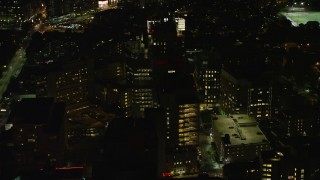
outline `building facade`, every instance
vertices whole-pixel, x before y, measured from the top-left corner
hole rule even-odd
[[[272,86],[267,83],[266,84],[262,83],[262,84],[248,81],[250,80],[239,78],[232,75],[228,72],[222,68],[221,79],[221,105],[224,111],[227,113],[235,114],[246,113],[251,116],[256,118],[257,120],[264,119],[270,119],[272,112]]]

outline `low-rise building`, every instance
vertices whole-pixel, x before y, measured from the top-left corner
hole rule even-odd
[[[217,118],[214,118],[213,123],[214,139],[217,146],[219,157],[227,164],[233,162],[241,162],[248,161],[252,160],[258,156],[261,151],[269,150],[270,146],[269,142],[263,133],[258,126],[257,122],[255,119],[244,114],[238,114],[236,115],[218,115]]]

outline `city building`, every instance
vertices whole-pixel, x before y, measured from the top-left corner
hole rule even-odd
[[[244,78],[238,77],[232,75],[224,69],[222,69],[221,76],[221,104],[222,108],[226,113],[235,114],[246,113],[251,116],[257,119],[267,119],[271,118],[272,94],[272,86],[267,82],[259,82],[264,80],[257,77],[251,77],[256,79],[257,82],[252,82],[249,80]]]
[[[216,142],[219,158],[220,160],[227,164],[234,162],[243,162],[250,161],[256,158],[263,151],[270,150],[270,145],[268,141],[263,133],[259,128],[257,122],[254,118],[244,114],[238,114],[236,115],[217,115],[217,118],[213,120],[213,133],[215,144]]]
[[[294,82],[292,82],[283,76],[281,77],[280,77],[273,82],[272,83],[272,91],[273,89],[272,98],[272,106],[271,111],[272,109],[271,117],[275,117],[275,118],[279,116],[280,110],[283,103],[283,100],[285,100],[287,96],[290,96],[294,94]]]
[[[283,125],[283,129],[287,136],[316,136],[319,134],[317,130],[320,126],[320,115],[318,110],[319,106],[318,104],[313,102],[313,98],[308,95],[307,97],[300,94],[292,95],[283,97],[280,108],[280,113],[277,117]]]
[[[45,0],[46,10],[47,14],[49,18],[52,18],[68,14],[73,13],[79,13],[88,11],[92,10],[92,11],[97,9],[98,7],[98,1],[92,0],[85,1],[83,0],[72,0],[68,1],[58,0]]]
[[[93,11],[97,9],[98,7],[98,1],[96,0],[74,0],[72,4],[68,5],[71,6],[72,10],[72,12],[76,13],[79,12],[83,12],[92,10]]]
[[[194,147],[186,147],[182,148],[177,148],[173,149],[167,153],[167,155],[166,159],[168,160],[166,163],[166,169],[167,171],[162,174],[163,177],[170,176],[175,176],[192,175],[197,174],[199,170],[198,170],[197,149]]]
[[[133,89],[130,85],[131,81],[131,77],[128,65],[124,59],[117,56],[111,56],[110,59],[98,60],[94,63],[94,67],[90,71],[91,76],[92,74],[90,93],[90,99],[94,102],[102,106],[106,112],[115,112],[122,117],[132,117],[133,90]]]
[[[199,115],[199,99],[196,94],[195,85],[194,81],[192,76],[187,76],[183,77],[176,74],[170,74],[162,79],[161,83],[159,83],[159,90],[158,95],[159,101],[159,105],[166,110],[165,115],[168,132],[167,134],[167,138],[170,143],[171,147],[178,146],[197,146],[198,144]]]
[[[64,15],[63,1],[61,0],[46,0],[45,3],[46,8],[47,16],[53,18],[53,17],[57,17],[63,15]]]
[[[151,67],[151,65],[149,61],[144,59],[140,59],[134,60],[133,58],[132,63],[129,63],[130,68],[132,72],[132,80],[131,84],[132,84],[133,97],[132,106],[133,116],[136,117],[144,117],[144,112],[146,108],[150,108],[157,107],[158,105],[156,101],[155,94],[153,76],[153,71]]]
[[[55,97],[58,102],[65,102],[66,106],[67,113],[74,111],[80,110],[88,105],[88,74],[86,65],[82,62],[70,62],[64,64],[60,69],[49,72],[47,81],[48,85],[48,97]]]
[[[261,179],[266,180],[276,179],[280,179],[284,176],[284,172],[287,171],[283,169],[284,154],[282,152],[278,151],[271,150],[269,151],[261,152],[260,159],[261,175]]]
[[[170,116],[172,119],[172,113],[169,108],[163,108],[158,108],[147,109],[145,117],[148,121],[152,121],[155,125],[155,131],[158,138],[157,155],[157,173],[159,178],[171,176],[181,176],[186,175],[197,174],[199,170],[197,158],[198,156],[197,146],[191,145],[181,145],[177,146],[178,142],[179,135],[174,133],[172,128],[177,122],[172,121],[170,125]],[[180,132],[182,129],[180,127]]]
[[[100,104],[103,109],[105,112],[110,113],[114,113],[121,117],[132,117],[132,112],[133,94],[133,90],[131,87],[127,87],[123,85],[115,83],[109,83],[105,84],[96,84],[95,87],[96,96],[95,97],[95,103]]]
[[[139,87],[141,88],[133,88],[133,104],[132,106],[133,110],[137,117],[144,117],[144,112],[146,108],[151,108],[155,106],[154,104],[153,89],[151,88],[143,88]]]
[[[247,113],[248,102],[248,98],[247,98],[249,82],[242,80],[244,81],[239,81],[229,73],[222,69],[221,80],[221,105],[226,113],[238,114],[243,113]]]
[[[198,136],[199,122],[198,118],[199,112],[199,104],[194,102],[195,103],[179,103],[179,121],[178,125],[179,129],[178,128],[179,136],[179,145],[181,146],[196,145],[198,144]]]
[[[204,99],[204,104],[206,104],[206,106],[210,108],[214,106],[215,103],[217,103],[219,95],[220,85],[220,71],[216,69],[208,69],[202,72],[203,74],[200,75],[202,80],[202,87],[204,87],[203,91]],[[205,62],[204,63],[205,65]]]
[[[317,152],[319,150],[317,146],[319,139],[316,137],[302,137],[298,138],[289,138],[285,145],[282,146],[275,150],[273,150],[262,152],[259,158],[260,164],[260,173],[261,179],[267,180],[276,179],[297,179],[301,180],[308,179],[319,179],[320,175],[318,171],[319,167],[319,156]]]
[[[151,51],[154,56],[161,55],[163,55],[162,56],[167,54],[174,49],[177,42],[176,24],[175,23],[172,19],[168,19],[171,17],[163,17],[165,18],[160,18],[156,20],[147,20],[147,28],[149,44],[151,48]]]
[[[306,12],[319,9],[318,0],[303,1],[271,0],[247,1],[237,0],[66,0],[0,0],[0,91],[4,94],[0,99],[0,179],[165,179],[170,178],[193,179],[220,179],[210,176],[218,176],[229,180],[254,179],[320,179],[319,135],[320,121],[319,107],[320,67],[320,33],[319,22],[313,21],[295,26],[295,18],[305,20],[310,15],[316,18],[318,12]]]
[[[166,117],[166,110],[163,108],[147,108],[145,111],[145,118],[147,121],[151,121],[154,125],[155,129],[155,133],[157,137],[158,142],[157,149],[157,177],[159,178],[163,177],[163,173],[169,172],[173,169],[168,169],[167,167],[167,163],[168,161],[166,157],[167,157],[169,147],[169,143],[167,138],[168,132],[166,121],[165,115]]]
[[[166,138],[168,143],[168,146],[172,147],[179,146],[197,146],[198,144],[199,114],[199,102],[194,98],[190,98],[186,96],[162,95],[160,102],[160,107],[165,108],[165,120],[166,124],[167,134]]]
[[[192,62],[194,61],[196,65],[194,76],[196,80],[197,84],[197,88],[203,105],[207,108],[211,108],[217,105],[218,104],[220,95],[221,65],[219,65],[220,61],[220,59],[217,55],[207,54],[201,51],[196,49],[197,50],[187,50],[186,54],[188,55],[188,61]]]
[[[147,41],[148,59],[151,60],[155,75],[155,78],[157,78],[158,74],[163,74],[183,72],[185,70],[183,54],[183,40],[177,36],[177,25],[172,16],[164,15],[160,17],[154,17],[156,18],[147,21],[147,30],[148,36]]]
[[[92,38],[91,40],[98,45],[93,49],[99,49],[96,47],[101,46],[105,50],[101,52],[103,55],[114,54],[119,54],[129,56],[131,55],[125,54],[126,47],[126,43],[133,41],[137,39],[142,39],[142,34],[146,33],[142,30],[145,26],[145,18],[142,11],[135,9],[115,8],[111,8],[106,11],[96,12],[92,21],[92,26],[89,27],[87,32],[89,32]]]
[[[253,161],[251,162],[243,162],[226,164],[223,168],[224,178],[229,180],[246,179],[261,179],[260,166],[260,165],[258,161]]]
[[[196,148],[199,143],[199,100],[196,95],[196,91],[194,87],[194,82],[192,76],[187,76],[187,78],[180,77],[176,74],[172,74],[161,78],[161,83],[157,84],[158,86],[157,97],[160,104],[152,109],[149,108],[145,110],[145,118],[151,121],[154,121],[159,142],[158,153],[159,160],[158,161],[159,166],[158,173],[159,176],[177,176],[189,174],[194,174],[198,172],[198,169],[196,161],[198,155]]]
[[[36,168],[40,169],[50,165],[58,165],[63,163],[63,159],[65,144],[65,132],[64,128],[65,114],[65,107],[64,103],[55,102],[53,98],[30,98],[26,99],[23,99],[14,106],[7,121],[13,125],[9,131],[12,131],[12,143],[14,147],[14,160],[19,170],[26,170]]]
[[[32,0],[31,1],[19,0],[10,0],[6,1],[0,1],[0,27],[5,28],[20,28],[23,22],[29,21],[32,16],[37,15],[38,11],[40,7],[40,3],[36,1]]]

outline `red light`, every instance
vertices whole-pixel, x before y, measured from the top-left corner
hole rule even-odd
[[[79,169],[83,169],[83,167],[63,167],[61,168],[54,168],[57,170],[66,170]]]
[[[156,64],[159,65],[164,65],[168,64],[168,62],[163,60],[160,60],[156,61]]]
[[[170,177],[171,176],[169,172],[163,172],[163,177]]]

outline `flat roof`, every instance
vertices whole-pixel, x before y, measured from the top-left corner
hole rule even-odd
[[[48,123],[50,116],[51,111],[54,104],[54,99],[52,98],[23,98],[21,101],[16,104],[15,105],[12,110],[9,117],[9,120],[15,122],[13,123],[30,124],[44,124]]]
[[[254,118],[249,116],[245,114],[239,114],[235,115],[217,115],[218,119],[214,120],[213,121],[213,129],[215,129],[219,134],[219,136],[223,139],[227,133],[230,137],[230,141],[231,145],[252,144],[260,144],[269,143],[269,142],[263,133],[258,126],[258,124]]]

